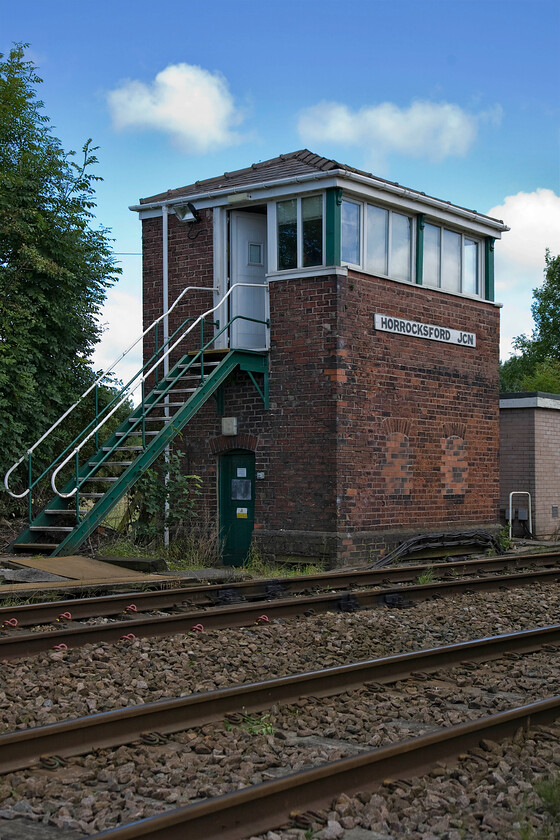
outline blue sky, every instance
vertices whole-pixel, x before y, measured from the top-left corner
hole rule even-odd
[[[39,94],[63,147],[78,150],[89,136],[99,148],[98,220],[112,229],[117,254],[141,251],[140,224],[128,207],[143,197],[304,147],[438,197],[503,219],[512,229],[496,247],[497,298],[502,304],[502,357],[509,355],[511,337],[531,330],[531,291],[541,282],[545,248],[560,254],[559,60],[560,4],[546,0],[346,0],[285,0],[281,4],[243,0],[168,0],[161,4],[139,0],[98,0],[94,4],[64,0],[0,0],[0,51],[6,53],[13,42],[30,42],[29,54],[44,81]],[[119,256],[125,274],[110,294],[103,318],[108,327],[95,362],[105,364],[140,331],[141,260],[139,256]]]

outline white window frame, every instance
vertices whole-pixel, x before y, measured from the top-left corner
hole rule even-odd
[[[426,288],[436,288],[447,292],[484,299],[484,287],[485,283],[484,272],[484,241],[478,237],[470,233],[455,229],[449,226],[440,224],[430,220],[426,220],[425,224],[440,229],[439,278],[438,276],[438,285],[426,284]],[[442,273],[444,246],[444,230],[460,235],[461,239],[460,282],[460,291],[456,291],[442,286]],[[465,239],[477,243],[477,273],[478,289],[475,293],[464,291],[465,263]]]
[[[367,243],[367,225],[366,221],[367,207],[371,206],[386,211],[388,215],[387,258],[388,274],[382,273],[371,275],[391,279],[395,279],[399,282],[414,284],[415,274],[416,233],[415,216],[406,212],[402,208],[396,209],[387,207],[367,201],[361,201],[343,196],[343,200],[358,205],[360,209],[360,263],[354,264],[342,260],[341,264],[370,273],[366,267]],[[391,274],[392,221],[392,213],[403,216],[409,219],[411,232],[410,245],[409,279],[393,278]]]
[[[268,205],[269,229],[269,272],[307,271],[311,273],[316,269],[325,268],[326,238],[326,199],[324,191],[299,194],[301,195],[287,195],[276,199]],[[321,263],[313,266],[303,266],[303,222],[302,199],[316,197],[322,197],[322,246]],[[277,204],[289,200],[296,200],[297,255],[297,265],[288,269],[278,269],[278,238],[277,215]]]

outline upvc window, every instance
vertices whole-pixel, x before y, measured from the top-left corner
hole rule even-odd
[[[323,265],[324,261],[323,252],[323,244],[324,240],[323,231],[323,195],[304,196],[277,202],[276,206],[277,228],[277,269],[282,270],[305,267]]]
[[[426,223],[424,227],[423,262],[423,284],[437,287],[464,294],[481,295],[481,266],[482,252],[481,243],[462,234],[434,225]]]
[[[412,277],[413,227],[411,217],[397,212],[368,204],[364,205],[344,199],[342,203],[341,244],[341,257],[343,262],[364,267],[368,273],[385,276],[410,282]],[[361,216],[365,213],[363,226]]]

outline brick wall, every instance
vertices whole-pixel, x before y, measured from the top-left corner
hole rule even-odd
[[[440,293],[431,289],[394,283],[352,272],[347,279],[339,277],[339,393],[341,397],[337,419],[339,520],[348,531],[402,527],[429,530],[495,525],[497,519],[498,491],[498,353],[499,315],[496,306]],[[375,331],[373,321],[375,312],[476,333],[478,347],[472,348]],[[387,459],[389,422],[406,424],[409,453],[408,483],[411,493],[392,494],[383,479]],[[441,443],[461,429],[461,492],[445,493],[449,466],[447,450]]]
[[[201,211],[202,221],[196,224],[180,222],[172,212],[168,217],[168,293],[170,306],[187,285],[213,287],[212,241],[213,237],[212,210]],[[163,311],[162,270],[162,218],[143,219],[142,226],[143,270],[143,317],[145,330]],[[169,335],[173,334],[189,316],[197,316],[213,306],[212,292],[193,291],[188,293],[169,317]],[[153,329],[144,340],[144,361],[150,358],[155,348],[155,333]],[[198,347],[200,342],[200,330],[196,328],[188,342],[188,348]],[[163,338],[163,325],[158,326],[159,342],[160,346]],[[177,361],[178,353],[173,353],[171,362]],[[212,334],[209,326],[206,334]]]

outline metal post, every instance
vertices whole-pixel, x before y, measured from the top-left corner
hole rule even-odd
[[[98,387],[97,382],[94,389],[95,397],[95,422],[96,426],[95,437],[95,447],[96,451],[99,449],[98,432],[97,428],[98,422],[99,405],[98,398]]]
[[[76,490],[75,497],[76,521],[79,522],[79,479],[78,475],[79,471],[79,454],[77,451],[75,456],[76,478]]]
[[[144,404],[145,392],[145,380],[143,379],[141,387],[141,400],[142,422],[142,446],[144,450],[146,447],[145,433],[146,429],[145,424],[145,408]]]
[[[33,518],[32,509],[32,454],[30,451],[28,454],[28,509],[29,523],[31,523]]]
[[[76,514],[77,522],[79,519],[79,452],[76,452],[75,457],[76,482],[76,491],[75,495],[76,503]]]

